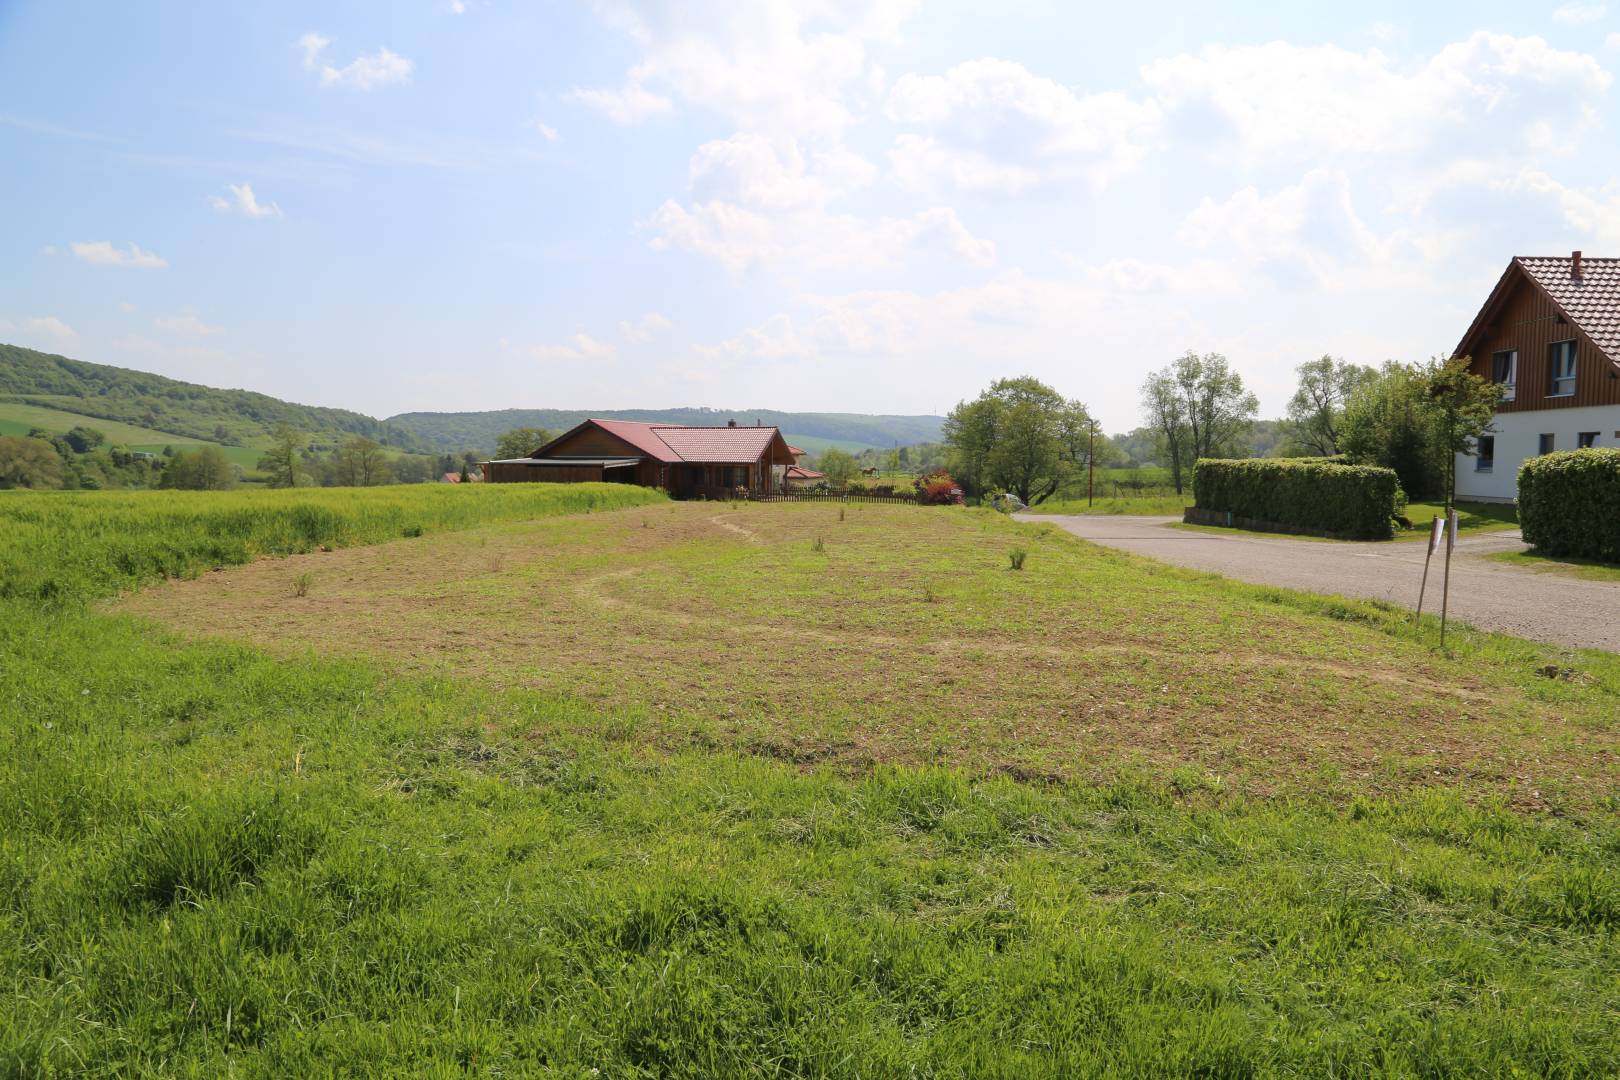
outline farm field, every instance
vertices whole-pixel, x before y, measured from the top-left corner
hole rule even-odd
[[[958,1076],[1553,1073],[1603,1075],[1620,1067],[1620,723],[1620,658],[1462,632],[1451,654],[1433,652],[1395,613],[1370,605],[1255,588],[1150,564],[981,510],[874,506],[670,504],[632,488],[588,485],[538,492],[513,488],[309,492],[0,496],[0,713],[0,976],[0,1069],[9,1074],[424,1074]]]
[[[23,435],[35,427],[58,433],[64,433],[79,425],[102,431],[109,445],[122,445],[131,449],[159,453],[167,446],[184,449],[217,444],[188,436],[178,435],[116,421],[109,420],[28,404],[0,401],[0,435]],[[228,461],[249,469],[253,469],[265,452],[258,448],[220,445]]]

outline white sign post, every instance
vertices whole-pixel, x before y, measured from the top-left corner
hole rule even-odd
[[[1431,535],[1428,544],[1416,613],[1416,621],[1420,624],[1426,590],[1426,583],[1432,558],[1438,547],[1443,533],[1444,522],[1441,516],[1436,516],[1432,521]]]
[[[1449,574],[1452,551],[1456,543],[1458,528],[1458,515],[1454,508],[1449,513],[1442,599],[1442,614],[1440,644],[1444,649],[1447,622],[1449,591]]]

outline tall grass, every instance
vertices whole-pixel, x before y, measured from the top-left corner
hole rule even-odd
[[[663,494],[644,488],[613,484],[547,485],[408,486],[362,489],[312,489],[211,492],[184,491],[0,493],[0,598],[52,604],[98,598],[166,577],[191,576],[209,569],[245,563],[261,555],[284,555],[473,527],[492,522],[642,505],[663,500]]]

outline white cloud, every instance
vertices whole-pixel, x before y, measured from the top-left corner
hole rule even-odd
[[[55,316],[42,316],[25,319],[22,328],[28,333],[37,337],[59,342],[66,342],[78,337],[77,331]]]
[[[535,127],[539,134],[548,142],[555,142],[559,140],[559,134],[556,129],[542,121],[535,121]]]
[[[262,218],[274,216],[281,216],[282,212],[276,203],[263,204],[259,203],[250,185],[245,183],[239,185],[227,185],[231,198],[214,195],[209,196],[209,203],[216,209],[226,212],[235,210],[250,218]]]
[[[1606,39],[1606,46],[1610,49],[1620,49],[1620,32],[1611,32]]]
[[[604,20],[631,38],[642,54],[616,91],[576,91],[576,99],[597,107],[619,122],[631,123],[673,106],[673,99],[713,111],[750,130],[767,130],[779,136],[832,136],[842,131],[851,119],[850,90],[864,86],[868,75],[867,44],[892,37],[916,5],[916,0],[753,0],[745,4],[687,5],[654,0],[597,0],[595,7]]]
[[[205,324],[195,314],[187,313],[175,316],[154,318],[153,325],[161,330],[188,337],[203,337],[216,335],[224,332],[221,327]]]
[[[995,245],[970,233],[951,207],[935,206],[905,217],[863,218],[832,210],[830,204],[869,184],[877,172],[868,161],[840,146],[807,151],[795,140],[780,142],[750,132],[700,145],[689,163],[691,204],[668,200],[654,212],[649,223],[658,233],[650,243],[656,250],[683,249],[712,258],[736,273],[764,264],[797,272],[872,269],[895,265],[922,251],[974,265],[990,265],[995,259]]]
[[[574,88],[567,98],[596,109],[618,124],[632,125],[654,116],[667,114],[673,111],[673,102],[666,97],[649,91],[635,83],[618,90]]]
[[[526,350],[532,358],[541,361],[572,361],[587,360],[604,361],[616,356],[616,348],[609,343],[600,341],[581,331],[571,336],[564,343],[535,345]]]
[[[650,242],[655,251],[678,248],[715,259],[734,273],[765,264],[793,272],[874,270],[898,265],[908,258],[925,253],[976,266],[991,266],[996,258],[995,243],[972,234],[949,207],[933,207],[903,218],[887,217],[875,220],[818,211],[772,217],[725,201],[695,204],[689,209],[671,200],[660,206],[650,221],[660,234]]]
[[[1577,3],[1573,2],[1564,4],[1554,10],[1552,17],[1554,21],[1568,25],[1586,25],[1601,20],[1607,12],[1606,5],[1599,3]]]
[[[1406,70],[1377,49],[1360,54],[1334,46],[1298,46],[1283,42],[1244,47],[1208,46],[1196,55],[1184,54],[1148,63],[1141,76],[1166,112],[1169,134],[1189,144],[1205,143],[1256,161],[1274,161],[1277,155],[1291,153],[1313,159],[1346,154],[1387,156],[1426,152],[1437,158],[1492,155],[1555,146],[1596,123],[1596,102],[1612,78],[1591,56],[1554,48],[1543,39],[1480,32],[1443,48],[1418,68]]]
[[[321,86],[343,85],[365,90],[408,81],[413,70],[413,62],[381,46],[375,54],[357,56],[348,64],[340,68],[321,61],[321,57],[333,40],[314,32],[309,32],[302,36],[297,43],[303,54],[303,65],[306,71],[318,72]]]
[[[620,326],[621,333],[626,342],[632,344],[647,344],[672,327],[673,323],[659,312],[647,312],[637,319],[621,321]]]
[[[1528,168],[1510,177],[1493,178],[1490,186],[1496,190],[1516,194],[1526,194],[1555,208],[1569,228],[1590,239],[1591,246],[1606,251],[1620,248],[1620,192],[1594,193],[1567,186],[1540,170]]]
[[[164,268],[169,264],[158,255],[141,249],[131,241],[127,251],[116,248],[108,241],[74,242],[69,247],[77,257],[92,264],[124,266],[143,268]]]
[[[1082,95],[1013,61],[982,59],[957,65],[942,76],[904,75],[895,82],[887,98],[886,113],[899,124],[924,129],[926,135],[903,134],[889,153],[898,183],[910,189],[923,190],[944,186],[970,192],[1016,195],[1050,182],[1080,178],[1096,189],[1134,166],[1147,153],[1160,125],[1159,107],[1113,92]]]
[[[449,9],[450,13],[457,15],[465,14],[467,7],[465,0],[450,0]]]
[[[136,305],[130,302],[124,301],[117,305],[120,312],[127,314],[135,312],[137,309]]]

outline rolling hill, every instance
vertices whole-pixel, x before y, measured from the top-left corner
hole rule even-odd
[[[590,417],[692,425],[721,425],[734,418],[740,424],[760,423],[780,428],[789,441],[815,453],[832,446],[854,451],[872,447],[884,448],[941,439],[941,416],[874,415],[841,413],[801,413],[762,409],[724,410],[705,408],[668,409],[590,410],[512,409],[484,412],[440,413],[427,412],[407,413],[389,417],[385,423],[446,449],[465,447],[493,449],[498,435],[516,427],[538,427],[562,431]]]
[[[245,389],[218,389],[148,373],[73,359],[12,345],[0,346],[0,433],[21,432],[33,426],[62,431],[81,423],[104,430],[112,440],[138,448],[193,442],[221,444],[231,449],[262,447],[277,424],[286,423],[322,442],[358,433],[406,453],[493,451],[500,434],[517,426],[564,430],[591,416],[679,424],[718,425],[732,418],[745,425],[758,422],[779,427],[791,442],[816,454],[832,446],[853,451],[939,440],[942,417],[691,408],[639,410],[510,409],[484,412],[411,412],[381,420],[350,410],[297,404]]]
[[[275,426],[283,422],[312,435],[334,439],[351,434],[365,435],[389,446],[412,452],[430,452],[436,447],[424,444],[415,436],[369,416],[347,410],[297,404],[247,390],[213,388],[144,372],[76,360],[12,345],[0,344],[0,401],[77,414],[93,427],[96,420],[124,423],[170,435],[188,436],[198,441],[248,447],[264,444]]]

